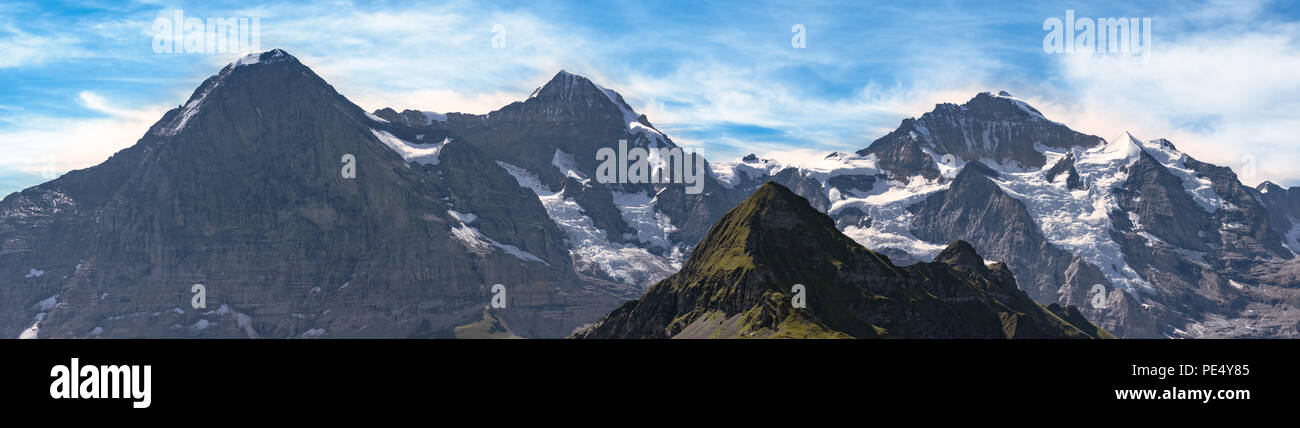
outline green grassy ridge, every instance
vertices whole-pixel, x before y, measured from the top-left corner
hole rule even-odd
[[[483,318],[471,323],[454,327],[454,337],[458,339],[522,339],[522,337],[515,335],[510,329],[508,324],[502,319],[496,316],[490,309],[485,307],[483,311]]]
[[[679,272],[652,286],[642,298],[623,305],[577,337],[838,338],[920,337],[1061,338],[1114,337],[1063,308],[1058,314],[1034,302],[1015,283],[1010,271],[1002,264],[987,266],[967,243],[956,241],[933,262],[897,267],[885,256],[867,249],[838,231],[829,217],[811,207],[805,199],[770,181],[728,212],[714,225]],[[808,308],[792,308],[790,287],[797,283],[806,286]]]

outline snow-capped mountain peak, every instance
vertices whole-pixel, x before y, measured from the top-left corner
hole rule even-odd
[[[572,107],[576,103],[585,107],[613,113],[616,117],[620,117],[624,127],[633,135],[643,135],[646,141],[641,145],[652,148],[673,146],[662,132],[657,129],[651,124],[646,116],[636,112],[620,93],[605,87],[584,76],[572,73],[565,70],[561,70],[544,85],[536,90],[529,96],[529,100],[541,101],[547,105],[561,104],[565,107],[550,108],[546,111],[557,111]]]
[[[927,179],[936,179],[945,174],[937,165],[951,154],[955,160],[966,161],[978,160],[986,164],[995,164],[1022,171],[1034,170],[1043,167],[1046,161],[1045,152],[1075,147],[1090,148],[1102,145],[1105,141],[1095,136],[1079,133],[1060,123],[1046,119],[1036,108],[1004,91],[996,94],[992,92],[981,92],[962,105],[943,103],[919,117],[904,120],[898,129],[875,141],[865,149],[858,151],[859,155],[876,154],[880,162],[880,168],[895,178],[903,180],[918,172]]]
[[[540,98],[559,98],[564,100],[568,100],[572,99],[576,96],[589,95],[592,90],[596,89],[594,84],[588,79],[582,76],[571,73],[561,69],[556,75],[536,92],[535,97]]]
[[[228,85],[227,81],[231,80],[235,75],[255,70],[260,74],[262,71],[271,69],[257,65],[276,64],[289,64],[291,69],[304,71],[300,74],[305,78],[315,80],[320,87],[329,87],[326,83],[312,73],[293,56],[281,49],[274,49],[263,52],[248,54],[230,63],[224,67],[216,74],[205,80],[180,109],[178,114],[170,116],[151,132],[161,136],[173,136],[181,132],[203,108],[208,102],[211,94]],[[299,73],[292,73],[293,78],[297,78]]]
[[[1021,99],[1015,97],[1005,90],[995,93],[989,91],[980,93],[980,95],[991,97],[996,100],[1010,103],[1026,115],[1029,120],[1041,120],[1053,123],[1058,123],[1048,119],[1042,113],[1027,102]]]
[[[1100,153],[1107,155],[1107,158],[1126,159],[1131,162],[1136,160],[1139,155],[1143,152],[1143,145],[1142,141],[1135,137],[1126,130],[1112,139],[1107,141]]]
[[[297,59],[285,51],[277,48],[262,52],[254,53],[246,55],[228,65],[230,67],[239,67],[260,64],[298,62]]]
[[[1149,145],[1155,146],[1159,148],[1160,150],[1177,152],[1178,151],[1175,145],[1170,141],[1163,138],[1151,140],[1145,142]]]
[[[1119,142],[1121,141],[1130,143],[1135,144],[1140,146],[1142,144],[1142,140],[1133,135],[1128,130],[1121,132],[1112,142]]]
[[[980,93],[965,104],[941,104],[919,118],[904,119],[898,128],[852,156],[832,154],[818,164],[748,156],[738,161],[712,163],[713,173],[726,188],[747,189],[768,179],[790,187],[828,214],[847,236],[896,260],[928,260],[941,245],[955,239],[965,240],[1015,269],[1021,286],[1037,300],[1065,304],[1087,302],[1100,284],[1106,291],[1107,304],[1083,309],[1126,336],[1193,335],[1157,323],[1180,324],[1163,311],[1179,299],[1160,294],[1174,284],[1223,284],[1230,289],[1226,277],[1245,284],[1254,271],[1236,270],[1243,260],[1291,256],[1280,245],[1300,242],[1300,226],[1285,214],[1266,221],[1260,204],[1282,207],[1300,206],[1287,190],[1265,182],[1249,192],[1229,169],[1197,161],[1164,138],[1145,140],[1125,131],[1108,140],[1075,132],[1062,124],[1043,119],[1036,109],[1005,91]]]

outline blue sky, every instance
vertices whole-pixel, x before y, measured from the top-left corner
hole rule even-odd
[[[1295,2],[1016,2],[851,2],[539,1],[517,2],[268,2],[7,2],[0,3],[0,195],[36,184],[55,174],[93,165],[135,142],[167,109],[183,103],[197,85],[240,54],[159,54],[152,51],[154,19],[179,11],[196,18],[259,17],[261,49],[282,48],[297,56],[346,96],[368,110],[386,107],[485,113],[526,96],[560,69],[582,74],[620,93],[677,141],[716,160],[730,160],[751,152],[809,159],[836,150],[856,150],[940,102],[962,103],[981,90],[1007,90],[1074,129],[1108,138],[1127,130],[1141,138],[1167,138],[1195,157],[1234,168],[1249,186],[1265,179],[1300,186],[1300,114],[1300,9]],[[1078,17],[1152,18],[1152,51],[1147,63],[1135,63],[1129,55],[1052,55],[1043,51],[1046,18],[1064,18],[1068,8]],[[806,49],[791,47],[795,23],[806,28]],[[493,48],[494,25],[504,30],[505,46]]]

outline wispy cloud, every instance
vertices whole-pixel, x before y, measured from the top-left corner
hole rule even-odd
[[[117,151],[129,146],[143,136],[145,130],[167,110],[162,106],[134,109],[120,108],[96,93],[83,92],[71,103],[78,103],[88,109],[101,113],[100,117],[72,120],[56,117],[32,115],[21,115],[6,117],[5,122],[18,122],[23,126],[0,128],[0,171],[5,175],[47,180],[70,170],[87,167],[101,162]],[[24,186],[12,188],[0,188],[0,192],[7,194]]]
[[[84,51],[75,46],[77,40],[66,36],[44,36],[31,34],[12,27],[0,28],[0,69],[17,67],[41,65],[56,59],[75,57],[84,55]]]
[[[1205,22],[1180,16],[1156,17],[1156,40],[1150,61],[1142,65],[1121,56],[1062,56],[1058,64],[1065,90],[1039,103],[1044,111],[1077,129],[1107,137],[1126,130],[1143,138],[1169,138],[1183,151],[1196,158],[1233,168],[1249,186],[1267,179],[1300,185],[1300,172],[1294,168],[1300,158],[1300,109],[1300,44],[1300,25],[1263,14],[1257,3],[1235,2],[1228,4],[1214,3],[1190,10],[1188,17],[1214,16],[1214,27],[1205,27]]]
[[[733,4],[659,2],[651,0],[618,2],[597,7],[583,2],[543,1],[501,6],[468,1],[437,3],[269,3],[255,6],[185,5],[187,17],[259,17],[263,49],[284,48],[292,52],[361,107],[484,113],[521,99],[560,69],[583,74],[620,93],[675,139],[717,161],[764,152],[819,153],[859,150],[897,126],[902,119],[922,114],[942,102],[964,102],[979,91],[1005,89],[1078,130],[1108,137],[1124,129],[1148,138],[1168,137],[1195,157],[1237,168],[1246,154],[1258,159],[1260,177],[1300,185],[1300,174],[1289,166],[1300,160],[1298,106],[1297,17],[1274,11],[1267,2],[1210,2],[1164,5],[1147,10],[1126,2],[1093,2],[1079,13],[1094,16],[1149,16],[1155,19],[1156,50],[1148,64],[1136,65],[1121,57],[1047,55],[1041,51],[1043,19],[1063,16],[1065,5],[979,4],[938,1],[897,5],[752,2]],[[31,159],[53,144],[68,145],[68,154],[57,156],[65,167],[86,167],[137,140],[165,106],[181,104],[199,82],[239,55],[155,55],[150,50],[149,22],[172,9],[165,6],[132,3],[91,13],[31,13],[39,6],[24,5],[5,12],[31,18],[0,21],[0,46],[42,46],[86,54],[71,59],[40,48],[16,50],[15,58],[0,60],[0,104],[21,114],[0,122],[0,148],[9,159]],[[790,45],[792,24],[807,28],[807,48],[797,49]],[[37,66],[61,79],[34,78]],[[48,141],[44,150],[14,139]],[[492,47],[496,36],[504,36],[505,47]]]

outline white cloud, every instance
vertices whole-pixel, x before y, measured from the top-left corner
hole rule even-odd
[[[40,174],[52,172],[59,173],[92,166],[102,162],[115,152],[130,146],[143,136],[150,126],[166,112],[165,106],[137,109],[125,109],[114,106],[110,101],[94,93],[82,91],[76,101],[86,108],[103,113],[108,116],[95,118],[66,118],[30,115],[6,119],[7,123],[22,123],[21,127],[0,130],[0,151],[6,155],[0,158],[0,170],[15,170],[28,173]]]
[[[1297,137],[1300,133],[1300,96],[1300,49],[1300,27],[1293,24],[1272,24],[1258,20],[1252,31],[1241,31],[1242,25],[1225,25],[1223,30],[1193,32],[1158,38],[1149,63],[1137,65],[1124,56],[1061,55],[1059,67],[1069,92],[1045,101],[1035,101],[1042,111],[1082,132],[1108,136],[1126,130],[1144,138],[1169,138],[1184,152],[1203,161],[1232,167],[1250,187],[1265,179],[1296,184],[1300,181],[1300,171],[1293,167],[1300,162]],[[1253,177],[1243,174],[1248,158],[1257,161],[1258,175]]]
[[[0,30],[0,69],[38,65],[43,64],[54,59],[82,56],[86,53],[81,49],[75,46],[76,40],[70,37],[64,36],[57,37],[33,35],[11,27]]]
[[[333,6],[303,6],[280,10],[274,19],[264,19],[262,23],[262,49],[285,48],[338,88],[340,92],[367,110],[389,107],[401,110],[406,108],[448,112],[486,113],[527,97],[535,85],[539,85],[564,67],[574,71],[587,66],[589,60],[582,55],[582,41],[561,28],[527,13],[485,11],[480,5],[453,3],[436,8],[417,6],[400,9],[352,9]],[[504,27],[505,48],[497,49],[492,47],[493,24]],[[223,65],[231,58],[214,58],[213,66]]]
[[[836,43],[862,43],[854,28],[838,28],[831,22],[808,20],[810,50],[775,49],[760,36],[721,24],[687,34],[647,21],[647,27],[597,34],[522,11],[501,11],[470,2],[453,2],[434,8],[419,5],[361,6],[345,4],[305,4],[222,11],[185,10],[187,15],[261,17],[262,49],[286,48],[367,111],[385,107],[485,113],[521,99],[561,68],[586,76],[625,95],[630,104],[676,140],[718,161],[749,153],[804,151],[819,157],[831,151],[856,151],[895,128],[903,118],[919,116],[941,102],[963,103],[979,91],[1005,89],[1030,102],[1052,118],[1083,132],[1107,137],[1125,129],[1145,138],[1167,137],[1192,156],[1240,170],[1242,156],[1253,155],[1259,162],[1260,178],[1300,184],[1299,155],[1294,135],[1300,135],[1300,72],[1296,25],[1261,21],[1257,2],[1213,2],[1203,7],[1157,16],[1155,51],[1148,64],[1133,64],[1125,57],[1054,56],[1057,78],[1024,77],[1003,57],[989,53],[1041,48],[1038,44],[1006,46],[986,18],[881,6],[880,13],[900,15],[913,24],[939,26],[945,31],[926,38],[892,28],[861,30],[872,36],[864,58],[844,58],[842,49],[817,49]],[[74,168],[92,165],[137,140],[165,108],[119,106],[85,91],[75,101],[108,117],[84,120],[31,117],[20,130],[0,131],[1,167],[57,150],[61,165]],[[781,71],[794,65],[826,69],[853,62],[879,63],[891,70],[883,78],[870,72],[841,72],[863,78],[855,92],[833,95],[804,93],[800,83]],[[620,54],[648,46],[673,54],[673,60],[653,69],[638,66]],[[778,129],[782,135],[751,137],[718,135],[713,131],[731,123]],[[152,14],[139,21],[108,21],[92,28],[100,32],[136,31],[143,41]],[[202,79],[238,55],[212,55],[211,68],[163,105],[178,105]],[[22,50],[0,63],[31,64],[45,54]],[[491,47],[494,24],[505,27],[506,49]],[[788,46],[788,25],[773,27],[772,40]],[[1200,33],[1174,31],[1208,22],[1216,26]],[[742,11],[740,20],[771,11]],[[36,40],[36,46],[69,40]],[[1,35],[0,48],[11,47]]]

